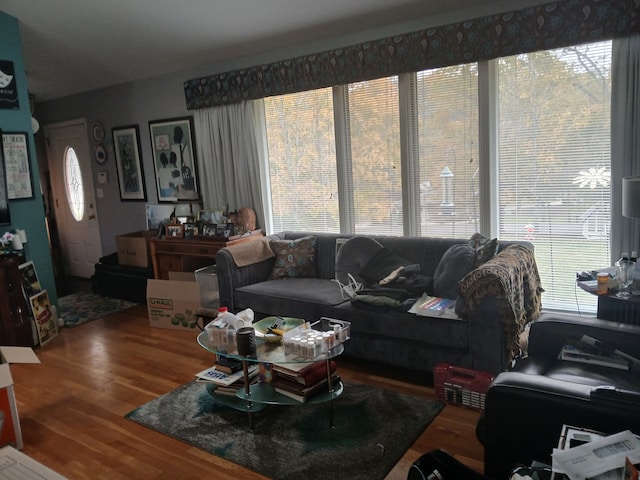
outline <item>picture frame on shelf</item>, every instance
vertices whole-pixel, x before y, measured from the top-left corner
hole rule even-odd
[[[195,223],[188,223],[184,224],[184,238],[188,239],[192,239],[199,236],[199,225]]]
[[[169,238],[184,238],[184,226],[181,224],[169,224],[167,225],[166,226],[166,237]]]
[[[202,224],[202,236],[207,237],[216,237],[217,235],[217,226],[216,224],[208,223],[204,223],[206,224]]]
[[[194,130],[193,123],[193,116],[162,120],[150,121],[149,126],[158,198],[158,202],[171,202],[200,199],[198,180]]]
[[[2,147],[3,151],[7,193],[8,200],[30,199],[34,197],[31,173],[28,143],[28,136],[26,132],[12,132],[2,131]]]
[[[138,125],[130,125],[132,126],[114,127],[112,133],[120,194],[121,201],[147,201],[141,151],[140,146]]]

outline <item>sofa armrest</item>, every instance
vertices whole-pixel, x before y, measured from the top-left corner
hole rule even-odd
[[[608,345],[612,345],[616,348],[636,358],[640,358],[640,326],[621,323],[600,319],[548,313],[542,315],[531,324],[528,343],[528,354],[532,356],[556,358],[568,338],[579,340],[584,335],[595,338]]]
[[[507,369],[512,358],[512,352],[517,349],[517,344],[510,347],[506,345],[515,342],[514,338],[508,335],[505,331],[501,317],[498,313],[499,309],[498,299],[494,297],[486,297],[465,315],[469,324],[469,348],[471,353],[473,370],[485,371],[495,375]],[[463,301],[459,297],[458,302]]]
[[[247,266],[239,267],[235,264],[233,257],[227,249],[223,248],[218,251],[216,255],[216,266],[218,280],[219,298],[219,304],[222,306],[227,306],[230,311],[235,313],[237,309],[234,293],[237,288],[267,280],[269,277],[273,267],[274,259],[270,258]]]

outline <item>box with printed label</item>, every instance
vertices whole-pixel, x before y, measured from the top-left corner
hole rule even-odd
[[[198,287],[195,281],[162,280],[149,279],[147,285],[147,302],[149,318],[151,327],[164,328],[194,332],[199,330],[196,323],[197,319],[196,312],[200,307],[200,299]]]
[[[151,264],[150,249],[149,245],[150,239],[154,237],[157,232],[151,231],[140,231],[116,236],[116,243],[118,262],[121,265],[128,265],[146,268]]]
[[[14,390],[14,384],[10,368],[10,363],[40,363],[40,361],[31,348],[27,347],[11,346],[0,346],[0,389],[0,448],[9,445],[21,450],[23,447],[23,441]]]

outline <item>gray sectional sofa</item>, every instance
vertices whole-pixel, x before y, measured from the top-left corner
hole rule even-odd
[[[325,316],[351,322],[351,338],[345,345],[345,355],[356,358],[419,371],[432,372],[435,365],[443,362],[496,374],[503,370],[518,352],[518,337],[526,323],[539,315],[542,290],[530,242],[493,242],[494,251],[480,264],[468,265],[469,240],[419,237],[367,236],[286,231],[269,236],[259,242],[247,242],[234,251],[234,247],[220,249],[216,258],[220,303],[234,312],[247,308],[253,309],[257,319],[270,315],[291,316],[313,321]],[[438,316],[420,316],[406,312],[406,306],[412,303],[412,299],[380,305],[368,305],[345,296],[335,279],[340,276],[347,284],[349,272],[356,280],[367,283],[360,275],[366,265],[371,268],[373,254],[361,245],[363,238],[374,240],[386,250],[406,260],[404,264],[419,265],[420,278],[428,283],[429,294],[444,292],[453,290],[456,300],[457,318]],[[269,247],[287,241],[292,244],[310,236],[314,239],[314,251],[311,257],[311,276],[271,279],[280,260]],[[456,248],[465,251],[466,258],[455,253]]]

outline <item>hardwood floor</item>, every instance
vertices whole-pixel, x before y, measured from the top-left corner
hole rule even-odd
[[[212,356],[197,345],[195,333],[149,328],[146,306],[141,306],[71,329],[62,328],[58,336],[36,351],[42,364],[15,364],[11,366],[24,442],[23,452],[70,479],[235,479],[262,479],[260,475],[125,419],[124,415],[135,408],[191,380],[194,373],[211,365]],[[436,448],[444,449],[475,470],[482,471],[483,448],[476,439],[474,430],[480,412],[448,404],[386,478],[390,480],[405,479],[412,462],[422,454]],[[339,358],[338,365],[341,377],[429,399],[436,399],[433,389],[415,382],[410,383],[367,370],[367,366]]]

